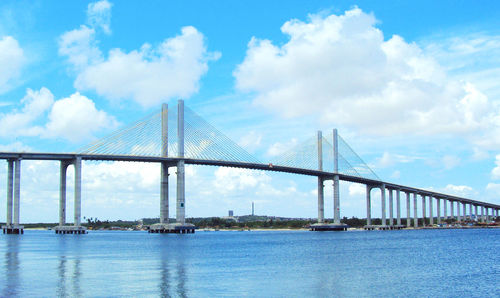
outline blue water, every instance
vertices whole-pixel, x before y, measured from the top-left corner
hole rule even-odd
[[[73,297],[83,296],[118,297],[126,296],[199,297],[243,296],[258,297],[359,297],[366,296],[381,297],[394,296],[425,297],[500,297],[500,229],[475,229],[471,230],[436,230],[321,232],[298,231],[240,232],[198,232],[192,235],[149,234],[145,232],[90,232],[86,235],[58,235],[50,231],[25,231],[25,235],[0,235],[0,296]]]

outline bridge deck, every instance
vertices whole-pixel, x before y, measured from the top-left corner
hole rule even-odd
[[[493,204],[441,193],[397,184],[360,177],[315,170],[306,169],[267,164],[212,160],[164,157],[144,156],[114,155],[98,155],[67,153],[29,153],[23,152],[19,153],[13,152],[0,152],[0,159],[8,160],[20,158],[26,160],[71,160],[80,157],[84,160],[109,161],[146,162],[151,162],[155,163],[166,162],[171,166],[175,166],[179,160],[184,160],[186,164],[229,167],[268,171],[298,174],[312,176],[321,177],[327,180],[332,179],[337,174],[340,180],[368,185],[375,187],[379,187],[384,183],[386,188],[399,190],[403,192],[415,193],[426,196],[430,196],[449,200],[491,208],[500,209],[500,205]]]

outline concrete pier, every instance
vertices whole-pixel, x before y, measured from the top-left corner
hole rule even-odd
[[[408,192],[406,192],[406,201],[407,217],[407,227],[409,227],[411,226],[411,222],[410,205],[410,193]]]
[[[392,189],[388,189],[389,195],[389,226],[393,226],[394,225],[393,208],[393,191]]]
[[[78,155],[73,161],[61,161],[60,170],[60,189],[59,212],[59,225],[54,228],[56,234],[87,234],[87,229],[81,225],[81,190],[82,168],[82,159]],[[73,164],[75,173],[74,178],[74,216],[73,225],[66,225],[66,175],[67,167],[71,164]]]
[[[429,196],[429,217],[430,221],[429,222],[432,227],[434,223],[433,214],[433,200],[432,196]]]
[[[462,221],[462,219],[460,213],[460,203],[461,202],[457,201],[457,211],[456,209],[457,213],[457,221],[460,221],[458,222]]]
[[[422,226],[425,227],[426,225],[426,199],[425,195],[421,195],[422,203]]]
[[[342,225],[340,221],[340,180],[338,175],[333,176],[333,191],[334,199],[333,203],[334,207],[334,225]],[[334,173],[338,173],[338,157],[339,153],[338,146],[338,133],[337,129],[333,129],[333,153],[334,169]],[[347,225],[346,228],[347,230]]]
[[[473,212],[473,205],[471,204],[469,204],[469,219],[472,220],[473,220],[474,217]]]
[[[381,217],[381,224],[382,226],[386,226],[387,225],[386,216],[386,189],[385,184],[382,184],[380,188],[381,192],[381,212],[382,210]]]
[[[400,190],[396,190],[396,199],[397,217],[397,225],[400,226],[401,226],[401,212],[400,195]]]
[[[463,211],[463,220],[466,221],[467,219],[466,204],[467,203],[462,203]]]
[[[440,203],[441,199],[440,198],[436,198],[437,214],[437,224],[441,224],[441,210]]]
[[[480,219],[478,211],[478,207],[476,204],[474,207],[475,211],[474,212],[476,220],[479,221]]]
[[[371,193],[372,187],[368,185],[366,185],[366,201],[367,219],[367,225],[370,226],[371,226]]]
[[[322,176],[317,178],[318,182],[317,194],[318,198],[318,223],[322,224],[323,222],[324,224],[324,184]],[[323,170],[323,163],[322,142],[322,132],[318,130],[317,135],[317,143],[318,165],[318,170],[321,171]]]
[[[24,234],[24,227],[20,225],[20,186],[21,164],[21,159],[15,159],[13,160],[8,160],[7,163],[8,167],[7,172],[7,200],[6,205],[7,209],[6,214],[6,224],[2,226],[2,230],[4,234]]]
[[[454,202],[450,200],[450,215],[452,220],[455,219],[454,216]]]
[[[160,224],[169,223],[169,205],[168,188],[169,190],[168,181],[168,165],[166,162],[162,162],[161,164],[160,199]],[[163,103],[162,108],[161,120],[162,128],[162,151],[161,153],[162,157],[168,157],[168,105]]]
[[[414,227],[417,228],[418,226],[418,218],[417,201],[417,193],[415,193],[413,194],[414,202]]]
[[[448,205],[448,201],[447,199],[443,199],[443,219],[446,220],[448,219],[448,210],[446,210]]]

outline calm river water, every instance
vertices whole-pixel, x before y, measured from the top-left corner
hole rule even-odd
[[[240,296],[261,297],[385,297],[389,296],[430,297],[500,297],[500,229],[473,229],[466,230],[353,231],[341,232],[278,231],[260,232],[199,232],[187,235],[149,234],[145,232],[90,232],[86,235],[57,235],[52,231],[26,231],[21,237],[14,235],[0,235],[0,297],[22,296],[51,297],[76,297],[81,296],[120,297],[124,296],[203,297]]]

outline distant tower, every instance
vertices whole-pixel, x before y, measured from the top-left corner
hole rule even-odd
[[[254,202],[252,202],[252,216],[254,216]]]
[[[233,217],[233,210],[229,210],[228,213],[228,215],[229,217]]]

